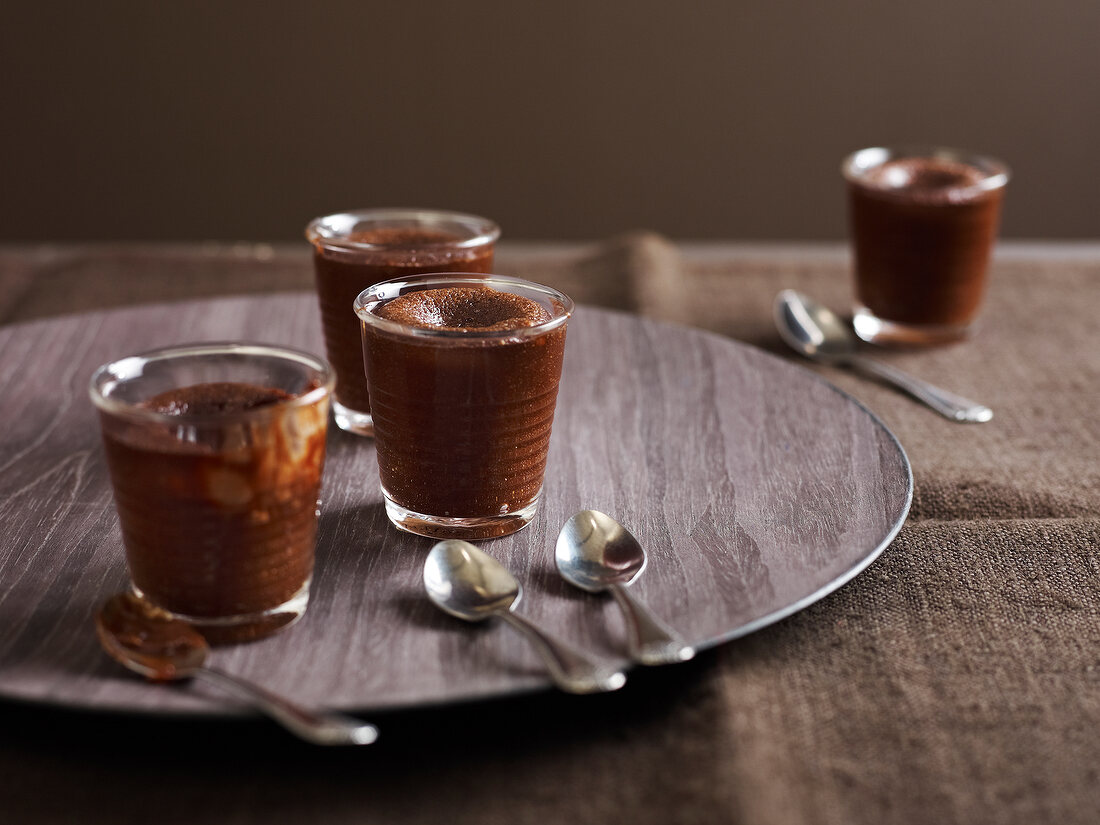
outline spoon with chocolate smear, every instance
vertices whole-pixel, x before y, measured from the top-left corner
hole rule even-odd
[[[120,593],[109,598],[97,612],[95,619],[98,640],[108,655],[129,669],[153,681],[164,682],[193,678],[201,678],[246,701],[303,740],[319,745],[363,745],[372,743],[379,737],[376,726],[334,713],[320,713],[308,710],[245,680],[204,664],[209,651],[207,640],[191,626],[145,604],[130,593]]]

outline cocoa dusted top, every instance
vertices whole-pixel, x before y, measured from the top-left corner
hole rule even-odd
[[[435,244],[452,244],[462,240],[461,236],[448,231],[418,227],[408,227],[394,226],[392,227],[376,227],[349,233],[347,240],[352,242],[386,246],[400,247],[419,246]]]
[[[375,312],[379,317],[416,328],[452,331],[501,331],[532,327],[552,320],[549,311],[534,301],[521,296],[480,286],[471,286],[423,290],[404,294],[383,305]]]
[[[937,203],[952,203],[970,199],[974,196],[971,189],[981,183],[985,176],[981,171],[967,164],[940,158],[903,158],[886,162],[866,172],[860,179],[860,183],[873,189],[896,194],[909,200],[932,204]]]
[[[173,389],[157,395],[142,403],[142,407],[157,413],[172,415],[216,415],[248,411],[294,398],[288,393],[279,389],[238,382],[211,382]]]

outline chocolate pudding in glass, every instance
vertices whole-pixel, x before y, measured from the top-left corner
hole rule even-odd
[[[944,148],[875,148],[860,150],[843,161],[842,172],[847,181],[850,229],[853,247],[856,286],[855,331],[864,340],[880,344],[923,345],[946,343],[968,335],[986,290],[988,269],[1009,171],[1001,161]]]
[[[561,292],[522,280],[493,275],[485,277],[444,274],[392,280],[377,284],[359,294],[355,307],[361,323],[365,368],[371,397],[381,486],[390,520],[402,530],[436,538],[482,539],[513,533],[533,519],[541,492],[565,347],[566,327],[574,303]]]
[[[89,388],[98,412],[133,593],[147,605],[193,625],[213,643],[254,640],[288,625],[305,613],[311,580],[332,373],[325,362],[305,353],[280,347],[237,343],[182,346],[125,358],[99,368]]]
[[[488,273],[492,271],[495,242],[501,233],[496,224],[482,217],[449,212],[407,209],[374,209],[334,214],[312,220],[305,232],[314,249],[315,278],[327,354],[337,378],[333,408],[335,421],[341,429],[368,436],[373,434],[369,394],[363,372],[361,336],[353,305],[360,292],[376,282],[423,273],[455,272]]]

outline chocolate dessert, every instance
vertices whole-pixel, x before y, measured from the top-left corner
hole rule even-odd
[[[425,290],[404,294],[383,305],[376,314],[380,317],[417,328],[456,331],[494,331],[511,330],[535,326],[550,320],[550,313],[534,301],[514,294],[493,290],[483,286],[472,286]]]
[[[254,386],[250,384],[229,382],[212,382],[167,391],[137,405],[140,408],[167,415],[192,415],[201,416],[225,414],[255,409],[293,398],[290,394],[275,388]]]
[[[973,197],[972,188],[978,186],[985,177],[978,169],[960,162],[931,157],[927,158],[905,158],[888,161],[867,171],[860,180],[863,185],[883,193],[895,193],[910,201],[931,204],[944,204],[967,201]]]
[[[985,290],[987,268],[999,218],[1003,188],[982,188],[988,174],[966,163],[934,157],[903,157],[882,163],[849,180],[849,208],[854,247],[858,302],[877,318],[904,326],[965,330],[976,315]]]
[[[369,395],[364,377],[359,327],[352,308],[356,296],[365,288],[380,281],[422,273],[447,272],[489,273],[493,264],[493,242],[468,247],[460,244],[469,239],[456,233],[425,227],[383,225],[353,232],[340,239],[340,245],[329,244],[323,239],[313,238],[316,287],[320,306],[327,356],[337,376],[336,401],[351,410],[363,413],[370,412]]]
[[[133,585],[137,592],[156,606],[191,619],[241,616],[261,613],[283,605],[308,587],[313,563],[317,508],[325,446],[325,407],[285,404],[294,397],[279,389],[242,383],[201,383],[171,390],[135,405],[137,411],[156,415],[113,416],[101,413],[105,446]]]
[[[486,287],[456,285],[409,292],[373,308],[374,315],[391,323],[363,323],[365,364],[371,393],[381,483],[385,494],[397,506],[413,513],[443,519],[487,520],[481,528],[452,533],[423,523],[413,531],[440,537],[458,535],[469,538],[503,535],[525,525],[534,511],[515,519],[507,518],[533,506],[541,489],[564,354],[565,324],[550,325],[556,316],[545,305],[521,295]]]

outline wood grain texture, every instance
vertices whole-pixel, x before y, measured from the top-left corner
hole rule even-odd
[[[572,590],[557,577],[552,550],[559,527],[580,508],[602,509],[626,524],[649,550],[650,564],[634,591],[692,642],[708,646],[748,632],[817,599],[861,569],[889,542],[905,517],[913,491],[907,460],[893,436],[867,411],[809,371],[725,338],[614,312],[581,307],[569,327],[566,361],[541,511],[527,530],[481,545],[509,567],[526,588],[520,611],[559,636],[602,657],[623,658],[625,628],[611,600]],[[315,298],[307,293],[150,306],[73,316],[0,328],[0,521],[6,538],[0,550],[0,695],[83,707],[214,714],[238,710],[230,701],[195,684],[182,689],[145,685],[105,658],[96,644],[90,618],[97,604],[126,583],[124,560],[96,423],[85,385],[96,365],[126,354],[183,341],[248,339],[322,350]],[[347,709],[387,708],[541,689],[550,684],[524,641],[499,623],[470,626],[438,612],[421,593],[422,562],[432,542],[393,530],[383,513],[372,442],[335,431],[330,436],[312,603],[300,624],[266,641],[215,651],[214,663],[308,703]]]

